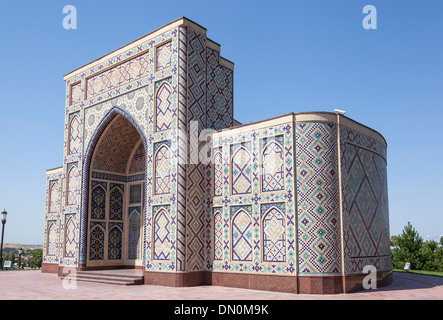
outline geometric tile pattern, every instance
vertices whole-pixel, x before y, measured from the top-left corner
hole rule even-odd
[[[156,48],[156,71],[160,71],[169,67],[172,65],[172,56],[171,52],[172,46],[172,41],[169,41],[161,45]]]
[[[166,194],[170,192],[170,185],[169,187],[170,179],[170,173],[171,169],[170,158],[170,149],[166,146],[162,146],[157,152],[155,159],[155,194],[157,195],[162,194]]]
[[[96,151],[96,155],[93,162],[93,170],[101,170],[121,173],[125,173],[131,152],[140,138],[136,128],[124,117],[118,116],[116,120],[108,127],[99,144]]]
[[[130,188],[129,203],[132,204],[136,204],[141,203],[142,195],[142,186],[141,184],[137,184],[135,185],[131,185]]]
[[[170,219],[169,215],[165,209],[161,209],[156,215],[154,219],[154,260],[169,260],[170,252],[171,248],[170,229]]]
[[[339,221],[338,184],[336,144],[336,125],[331,123],[302,123],[296,125],[296,158],[298,207],[299,249],[299,274],[335,274],[341,272],[340,263],[340,240]]]
[[[108,259],[111,260],[118,260],[122,258],[122,230],[121,228],[123,224],[117,224],[111,227],[110,228],[108,238]]]
[[[60,205],[60,186],[58,182],[59,181],[55,181],[51,183],[50,184],[49,203],[49,213],[57,213],[59,205]]]
[[[80,131],[82,130],[80,117],[78,115],[74,115],[71,120],[70,122],[69,129],[69,154],[74,154],[79,152],[80,151],[81,143],[81,133]]]
[[[47,255],[52,256],[56,255],[57,251],[58,240],[57,237],[57,228],[56,224],[52,222],[49,226],[48,230],[47,245]]]
[[[172,94],[172,90],[166,79],[162,83],[156,91],[156,131],[158,132],[168,130],[171,128],[172,116],[173,116],[172,111],[172,100],[171,102]]]
[[[277,209],[274,207],[268,211],[263,219],[263,257],[265,262],[285,262],[286,258],[285,241],[285,222],[284,215]]]
[[[133,81],[136,81],[145,76],[149,71],[149,52],[148,52],[129,60],[107,71],[98,74],[88,79],[87,80],[86,89],[87,95],[86,99],[91,99],[98,95],[104,94],[110,91],[118,89]]]
[[[79,190],[80,174],[78,169],[77,164],[72,164],[68,170],[67,187],[67,204],[68,206],[73,205],[77,205]]]
[[[146,153],[144,144],[141,142],[139,146],[136,150],[132,158],[129,168],[128,172],[129,174],[136,173],[145,172],[146,168]]]
[[[92,260],[103,260],[105,259],[104,255],[105,245],[105,224],[103,223],[91,223],[91,229],[89,233],[90,235],[90,246],[89,259]]]
[[[106,201],[106,183],[102,182],[103,183],[94,183],[95,181],[94,181],[92,187],[91,208],[91,219],[105,219]],[[93,185],[96,184],[96,186]]]
[[[81,84],[80,82],[71,86],[71,99],[70,104],[72,105],[76,104],[80,102],[82,98],[82,91]]]
[[[219,52],[208,47],[206,53],[207,65],[207,90],[207,122],[206,127],[212,129],[219,130],[233,126],[233,76],[233,71],[219,64]]]
[[[213,173],[210,165],[174,165],[176,159],[185,159],[191,150],[178,145],[174,136],[179,128],[188,136],[197,137],[203,129],[210,128],[219,130],[233,125],[233,71],[221,65],[220,56],[203,34],[185,26],[180,26],[122,51],[67,80],[64,159],[63,174],[47,181],[47,217],[45,227],[45,243],[49,242],[51,226],[58,229],[56,236],[64,240],[64,256],[56,239],[55,255],[59,254],[61,266],[83,263],[88,252],[91,259],[123,259],[122,236],[128,235],[128,259],[142,259],[145,269],[156,271],[210,270],[268,274],[337,274],[340,269],[337,160],[335,139],[337,135],[335,125],[330,123],[315,123],[279,124],[263,129],[235,134],[213,142],[217,160]],[[343,128],[348,144],[340,146],[347,159],[342,158],[343,182],[345,235],[344,254],[347,272],[359,272],[363,263],[372,262],[378,266],[390,264],[386,247],[387,213],[385,147],[358,134]],[[95,200],[89,198],[94,189],[105,202],[95,201],[94,208],[100,207],[99,221],[89,221],[84,215]],[[59,179],[59,194],[66,196],[66,204],[56,198],[49,182]],[[135,206],[129,208],[127,217],[122,217],[123,195]],[[129,138],[114,125],[119,121],[128,122]],[[143,180],[138,186],[125,195],[124,183]],[[91,176],[109,183],[105,185],[89,181]],[[113,117],[117,115],[105,130],[102,123]],[[43,261],[58,262],[56,256],[45,257]],[[197,130],[190,129],[193,120],[199,121]],[[111,219],[128,222],[128,231],[123,232],[123,223]],[[92,160],[91,148],[96,150],[96,155]],[[102,172],[90,172],[91,166]],[[106,221],[105,208],[111,216]],[[122,186],[111,185],[111,179]],[[88,239],[91,245],[88,249],[85,244]],[[144,227],[145,237],[141,236]]]
[[[70,258],[74,258],[77,248],[78,243],[76,242],[77,227],[74,216],[67,219],[65,230],[65,238],[64,253],[65,257]]]
[[[252,224],[251,219],[247,212],[241,209],[235,216],[232,222],[232,257],[233,261],[252,261],[252,241],[253,235],[251,229]]]
[[[246,194],[251,192],[252,182],[252,160],[249,152],[244,148],[240,147],[235,152],[232,158],[232,195]]]
[[[116,184],[111,184],[110,198],[109,217],[110,220],[122,220],[123,218],[123,205],[124,189],[124,185]]]
[[[284,180],[283,171],[284,167],[283,160],[283,151],[282,146],[283,136],[280,136],[275,138],[279,140],[275,140],[269,142],[264,139],[263,144],[265,147],[262,154],[263,174],[262,172],[262,188],[263,192],[270,191],[276,191],[284,189]]]
[[[205,232],[205,226],[209,228],[212,211],[207,204],[211,192],[207,190],[209,177],[208,172],[209,166],[199,163],[197,164],[189,164],[186,169],[186,211],[184,220],[186,235],[184,239],[185,255],[186,260],[185,265],[186,270],[204,270],[208,268],[211,262],[211,255],[205,247],[210,239]],[[191,28],[187,28],[186,38],[186,49],[182,47],[185,51],[182,56],[186,62],[186,68],[183,73],[184,77],[180,78],[183,86],[187,88],[185,104],[186,104],[186,113],[183,119],[186,124],[186,135],[188,139],[187,159],[190,159],[191,148],[190,141],[197,141],[201,131],[207,127],[207,114],[206,65],[206,36],[195,31]],[[192,127],[193,121],[197,121],[198,126]]]
[[[222,158],[222,154],[220,151],[216,151],[214,157],[214,196],[222,196],[223,190],[223,169]]]
[[[215,210],[217,209],[214,208],[214,256],[214,260],[222,260],[223,258],[223,228],[222,230],[223,224],[223,219],[222,214],[220,209]]]
[[[129,213],[128,226],[129,233],[128,236],[128,259],[140,259],[141,238],[141,207],[131,207],[127,209]]]
[[[212,198],[212,208],[220,208],[222,216],[222,260],[214,260],[212,270],[220,272],[229,272],[291,275],[296,273],[296,242],[294,187],[294,143],[293,128],[291,123],[236,133],[226,132],[222,138],[214,139],[212,148],[214,153],[219,149],[222,153],[223,159],[231,159],[234,154],[242,148],[250,153],[251,176],[251,193],[236,195],[232,193],[231,181],[233,164],[228,161],[222,162],[222,179],[223,187],[222,196]],[[284,189],[271,192],[263,192],[261,183],[262,167],[262,155],[265,148],[272,142],[279,143],[282,149]],[[250,237],[245,236],[241,241],[246,244],[248,239],[251,247],[251,255],[248,257],[249,261],[235,261],[233,252],[241,252],[233,249],[234,231],[240,236],[240,232],[233,227],[233,219],[240,210],[246,211],[250,219]],[[274,238],[270,239],[271,229],[265,214],[275,208],[280,212],[283,218],[279,222],[284,224],[284,240],[278,242],[278,228],[274,225]],[[264,223],[266,223],[266,235],[264,235]],[[285,255],[277,252],[279,248]],[[277,248],[272,248],[272,242]],[[277,261],[265,261],[265,259]],[[247,244],[243,248],[248,248]],[[275,254],[273,258],[271,253]],[[280,260],[284,262],[275,262]]]
[[[346,273],[362,272],[364,265],[373,265],[379,270],[388,270],[392,269],[390,248],[387,188],[386,163],[384,146],[369,138],[348,129],[341,130],[342,138],[341,142],[342,156],[343,205],[344,233],[344,265]]]

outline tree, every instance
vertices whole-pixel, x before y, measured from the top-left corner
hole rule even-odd
[[[424,262],[422,249],[424,241],[419,235],[417,231],[413,228],[410,222],[408,222],[408,225],[404,227],[402,234],[398,236],[397,241],[397,248],[394,250],[392,260],[394,268],[398,268],[400,269],[404,268],[405,263],[408,262],[411,264],[411,269],[421,270]]]
[[[42,250],[37,250],[32,253],[32,258],[29,262],[28,260],[28,266],[32,268],[40,268],[42,263]]]

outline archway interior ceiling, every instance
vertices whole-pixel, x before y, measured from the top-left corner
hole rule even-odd
[[[136,129],[125,117],[118,115],[111,123],[105,131],[100,140],[96,148],[92,166],[93,170],[113,172],[121,174],[143,172],[145,167],[145,150],[139,134]]]

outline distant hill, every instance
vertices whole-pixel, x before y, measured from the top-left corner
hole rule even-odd
[[[15,243],[6,243],[4,244],[3,245],[3,252],[6,253],[12,251],[16,251],[21,248],[21,249],[26,250],[38,250],[38,249],[42,250],[44,246],[40,245],[27,245]]]

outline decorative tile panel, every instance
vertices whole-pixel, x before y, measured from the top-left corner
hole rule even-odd
[[[91,219],[105,219],[106,201],[106,183],[102,182],[100,183],[93,181],[92,184],[91,208]]]
[[[136,81],[146,76],[149,72],[149,51],[133,58],[131,58],[125,62],[110,69],[93,76],[86,80],[86,99],[91,99],[99,95],[101,95],[113,90],[117,90],[125,86],[134,81]]]
[[[160,71],[167,68],[171,67],[172,63],[172,43],[173,42],[169,41],[156,47],[156,71]]]
[[[336,126],[332,123],[302,123],[296,125],[296,157],[298,209],[299,247],[299,274],[336,274],[341,272],[340,253],[339,207],[338,200],[338,184],[336,144]]]
[[[140,259],[141,237],[140,239],[141,233],[141,206],[135,207],[129,207],[128,210],[129,215],[128,224],[129,228],[128,241],[128,259]]]

